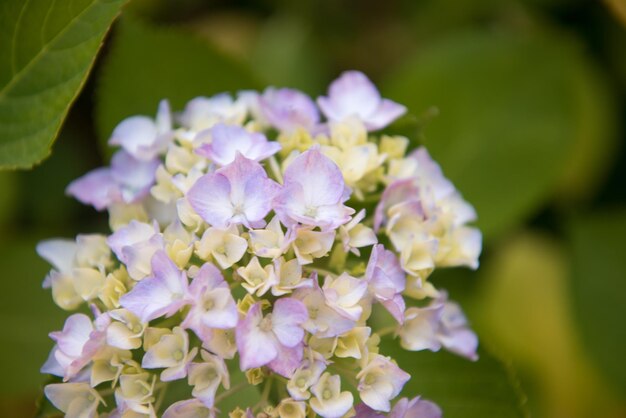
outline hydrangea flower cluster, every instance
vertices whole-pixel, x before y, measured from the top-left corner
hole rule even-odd
[[[108,210],[111,235],[80,235],[74,240],[54,239],[40,243],[37,252],[54,266],[44,282],[59,307],[72,312],[62,330],[50,334],[55,344],[41,371],[61,378],[45,387],[46,397],[68,417],[144,417],[185,418],[208,417],[355,417],[436,418],[443,414],[437,405],[420,397],[396,399],[410,376],[378,348],[382,336],[397,337],[405,350],[448,350],[475,361],[477,340],[459,306],[427,280],[436,267],[465,266],[476,269],[481,248],[481,232],[467,224],[477,216],[423,147],[408,153],[409,139],[379,132],[407,111],[404,106],[383,98],[364,74],[353,71],[343,73],[316,102],[301,92],[286,88],[194,98],[181,113],[172,114],[167,101],[161,102],[155,119],[139,115],[120,122],[108,143],[119,147],[108,167],[96,169],[70,184],[66,193],[99,210]],[[223,411],[219,403],[248,385],[257,385],[261,394],[256,405]],[[186,397],[164,405],[167,386],[175,384],[187,388]]]

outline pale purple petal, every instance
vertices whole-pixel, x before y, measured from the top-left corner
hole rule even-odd
[[[276,89],[272,88],[268,88],[260,98],[259,102],[261,111],[269,123],[276,128],[282,131],[292,131],[300,127],[311,130],[318,124],[320,116],[317,108],[312,100],[305,94],[297,90],[286,88]]]
[[[473,361],[478,360],[477,348],[478,346],[478,339],[476,334],[472,331],[465,328],[449,330],[448,332],[440,336],[441,343],[447,350],[461,356]]]
[[[140,318],[143,323],[164,315],[170,316],[177,312],[186,302],[183,298],[187,291],[187,278],[184,272],[180,271],[163,250],[159,250],[152,258],[152,264],[153,276],[141,280],[131,291],[120,298],[120,304]]]
[[[272,330],[281,344],[287,347],[293,347],[300,343],[304,336],[304,330],[302,326],[308,318],[308,312],[304,304],[299,300],[292,298],[282,298],[275,301],[272,317]]]
[[[404,313],[406,306],[404,299],[401,294],[396,294],[393,298],[381,301],[381,303],[385,308],[394,318],[398,323],[402,324],[404,321]]]
[[[40,369],[41,374],[49,374],[61,377],[63,377],[65,373],[63,366],[57,360],[55,355],[58,349],[58,345],[55,345],[50,352],[47,359]]]
[[[121,150],[114,155],[111,162],[111,176],[119,188],[123,201],[127,203],[132,203],[148,195],[151,187],[155,182],[156,173],[157,169],[161,163],[159,159],[155,158],[148,160],[139,160],[123,150]]]
[[[240,368],[243,370],[262,366],[274,360],[278,355],[278,342],[271,331],[263,331],[258,327],[263,318],[260,303],[255,303],[248,311],[244,319],[239,322],[236,329],[236,341],[238,350],[240,357]]]
[[[383,99],[374,113],[369,116],[365,123],[366,127],[371,131],[375,131],[384,128],[406,113],[407,109],[406,107],[402,105],[387,99]]]
[[[66,190],[67,194],[75,198],[84,204],[92,205],[96,209],[100,211],[108,207],[115,202],[120,202],[122,198],[121,192],[111,173],[111,169],[107,167],[96,169],[77,179],[70,183]]]
[[[198,399],[187,399],[189,400],[178,401],[168,407],[163,414],[162,418],[213,418],[216,416],[214,411],[208,408]]]
[[[200,217],[213,226],[223,229],[227,228],[228,224],[234,213],[232,203],[230,199],[231,188],[230,183],[226,177],[217,173],[210,173],[199,178],[189,191],[187,195],[187,200]]]
[[[390,100],[381,98],[380,94],[375,86],[363,73],[356,71],[346,71],[337,79],[331,83],[328,93],[328,97],[319,97],[317,101],[320,108],[326,117],[332,121],[340,121],[350,117],[357,117],[363,122],[368,130],[373,131],[383,128],[405,113],[405,107]]]
[[[393,206],[410,202],[415,202],[416,204],[414,208],[416,216],[423,216],[423,211],[419,202],[419,190],[413,179],[405,179],[395,181],[386,187],[375,210],[374,221],[374,228],[377,232],[381,226],[384,225],[387,220],[387,211]]]
[[[389,415],[389,418],[442,418],[443,415],[441,409],[434,403],[430,401],[422,399],[418,396],[410,400],[403,398],[398,401]]]
[[[287,378],[291,377],[297,368],[301,365],[303,357],[303,344],[301,343],[291,348],[280,345],[278,345],[278,354],[275,359],[268,363],[268,367],[273,371]]]
[[[198,135],[210,137],[211,142],[200,146],[196,151],[200,155],[204,156],[208,158],[219,165],[224,166],[233,162],[238,153],[249,159],[256,161],[264,160],[279,151],[281,148],[280,143],[268,141],[264,134],[260,133],[253,133],[248,131],[242,127],[222,124],[218,124],[207,131]]]
[[[382,244],[378,244],[373,249],[366,270],[366,277],[377,298],[384,299],[392,298],[396,294],[404,291],[406,284],[406,276],[396,256],[393,252],[386,250]]]
[[[134,116],[124,120],[115,128],[109,141],[109,145],[119,145],[130,154],[139,159],[152,159],[158,154],[159,150],[152,148],[158,137],[157,126],[151,118],[144,116]]]
[[[124,262],[123,249],[149,240],[156,234],[158,233],[157,226],[133,220],[129,224],[119,229],[107,238],[107,243],[118,259]]]
[[[365,120],[376,111],[379,105],[381,98],[377,89],[373,84],[362,72],[356,71],[346,71],[340,75],[340,77],[333,81],[329,87],[328,93],[328,97],[322,97],[318,98],[318,103],[322,111],[328,119],[340,121],[350,116],[356,116],[363,120]]]
[[[267,177],[266,172],[260,164],[238,154],[234,162],[218,170],[214,173],[208,174],[199,179],[189,192],[187,197],[191,205],[202,218],[215,227],[224,229],[233,224],[243,224],[249,227],[259,227],[265,225],[264,218],[272,208],[272,200],[278,190],[279,186]]]
[[[81,355],[85,344],[86,344],[89,339],[90,335],[94,328],[91,320],[87,315],[81,314],[73,314],[67,318],[62,331],[59,331],[50,333],[50,337],[57,343],[59,349],[68,356],[77,357]]]
[[[275,201],[275,210],[284,224],[291,225],[297,222],[308,225],[319,226],[324,229],[333,229],[349,221],[350,215],[355,211],[342,204],[346,200],[344,179],[340,169],[332,160],[322,154],[318,147],[313,147],[295,158],[284,172],[284,184]]]
[[[378,412],[372,409],[364,403],[359,403],[361,404],[356,405],[355,410],[356,416],[355,414],[354,418],[385,418],[385,415]]]
[[[235,101],[227,92],[210,97],[197,97],[188,102],[179,119],[183,126],[193,131],[199,131],[209,128],[215,124],[220,122],[232,124],[240,124],[246,116],[246,104],[242,101]]]

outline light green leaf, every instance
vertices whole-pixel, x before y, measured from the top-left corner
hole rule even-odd
[[[626,316],[626,210],[610,212],[602,212],[583,218],[579,218],[572,222],[570,229],[572,240],[572,276],[571,285],[576,318],[586,346],[595,361],[612,381],[617,384],[622,393],[626,393],[626,363],[623,358],[626,351],[626,328],[623,323]]]
[[[325,83],[330,77],[327,73],[327,65],[325,57],[318,48],[313,39],[311,29],[308,24],[290,15],[285,15],[271,19],[264,24],[254,45],[250,61],[259,75],[270,85],[278,87],[288,87],[301,89],[313,95],[320,95],[326,87]]]
[[[198,96],[208,96],[222,92],[235,91],[259,87],[258,83],[250,71],[233,59],[219,52],[203,41],[187,34],[173,29],[159,29],[125,17],[116,28],[110,53],[105,62],[98,82],[96,118],[98,132],[103,143],[107,140],[115,126],[125,118],[136,114],[154,115],[161,99],[169,99],[173,109],[181,110],[186,101]]]
[[[418,395],[435,402],[442,408],[444,418],[483,418],[487,417],[510,418],[528,417],[524,407],[524,398],[518,386],[517,381],[506,367],[483,350],[479,352],[480,360],[472,362],[446,352],[411,352],[400,349],[397,341],[384,339],[381,345],[381,352],[389,355],[396,360],[401,368],[411,374],[411,378],[404,388],[401,396],[411,397]]]
[[[423,50],[391,78],[387,91],[391,97],[408,105],[411,113],[420,114],[432,106],[437,106],[441,113],[425,127],[426,145],[445,172],[469,201],[475,205],[479,216],[478,224],[488,238],[501,234],[537,211],[547,200],[559,181],[581,126],[580,115],[584,95],[579,93],[581,73],[577,68],[586,60],[574,41],[554,34],[520,34],[478,31],[462,33],[432,44]]]
[[[582,345],[568,292],[569,275],[571,270],[567,252],[563,244],[550,236],[536,232],[526,231],[510,238],[501,244],[478,272],[479,289],[471,302],[463,305],[468,308],[474,325],[482,335],[483,342],[493,344],[512,361],[517,370],[523,373],[534,392],[528,394],[537,409],[537,416],[565,416],[573,418],[600,416],[606,418],[619,416],[621,406],[616,401],[617,397],[595,367]]]
[[[107,30],[125,0],[5,0],[0,3],[0,169],[29,168],[49,155],[51,146],[70,107],[83,85]]]

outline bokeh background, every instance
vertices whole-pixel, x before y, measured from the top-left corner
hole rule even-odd
[[[105,142],[116,122],[135,113],[153,114],[159,99],[167,96],[179,110],[190,97],[269,85],[295,87],[317,97],[343,69],[362,69],[378,84],[385,95],[409,106],[411,116],[405,119],[403,131],[425,145],[468,200],[476,206],[486,241],[479,271],[452,271],[437,272],[432,280],[462,303],[483,344],[513,368],[526,396],[529,415],[539,418],[626,418],[626,165],[624,93],[626,86],[626,3],[620,0],[594,1],[572,0],[326,0],[272,1],[132,0],[110,32],[85,87],[71,111],[50,158],[30,172],[0,172],[0,317],[3,327],[0,337],[0,417],[31,417],[44,377],[37,372],[51,347],[47,332],[61,328],[65,315],[40,285],[49,267],[34,254],[38,240],[107,230],[107,217],[64,196],[64,187],[73,179],[107,161]]]

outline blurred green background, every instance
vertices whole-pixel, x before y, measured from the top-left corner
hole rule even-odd
[[[33,251],[38,240],[107,230],[107,217],[64,196],[65,185],[88,170],[105,163],[108,153],[104,144],[116,122],[133,114],[154,114],[158,100],[166,96],[178,110],[191,97],[270,85],[295,87],[317,97],[343,69],[361,69],[377,83],[385,95],[409,106],[410,135],[425,145],[468,200],[476,206],[486,241],[479,271],[442,271],[432,277],[436,285],[449,288],[452,298],[461,301],[483,344],[516,370],[531,416],[539,418],[626,417],[626,164],[624,94],[626,87],[626,5],[623,1],[541,0],[328,0],[272,1],[132,0],[107,37],[85,86],[72,108],[50,157],[31,171],[0,172],[0,269],[1,273],[0,316],[5,327],[0,336],[0,417],[31,416],[43,379],[37,372],[52,345],[46,334],[61,327],[66,314],[53,305],[49,292],[40,288],[48,267]]]

